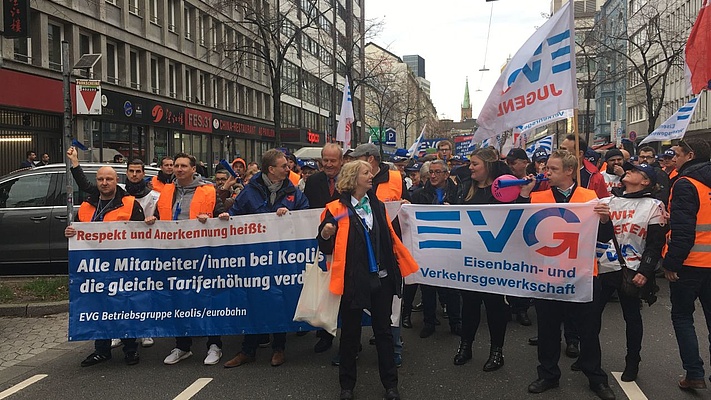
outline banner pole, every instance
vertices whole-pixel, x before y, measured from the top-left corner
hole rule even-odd
[[[580,147],[578,127],[578,109],[575,107],[573,115],[573,131],[575,138],[575,150],[577,156],[581,151]],[[580,171],[583,166],[584,158],[585,158],[584,153],[580,160],[580,164],[576,172],[577,182],[580,187],[581,184],[581,173]]]

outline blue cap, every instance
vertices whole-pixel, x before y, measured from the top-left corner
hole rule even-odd
[[[418,162],[417,162],[415,163],[414,163],[405,167],[405,171],[410,172],[419,172],[421,169],[423,164]]]
[[[303,160],[303,165],[301,166],[302,170],[304,168],[309,168],[314,170],[318,170],[318,164],[313,160],[305,160],[304,162]]]
[[[672,158],[676,155],[674,150],[670,148],[670,149],[665,150],[662,154],[662,158],[664,158],[668,157]]]
[[[459,163],[461,164],[469,162],[469,161],[465,156],[455,155],[451,157],[450,160],[453,163]]]
[[[657,174],[655,169],[652,165],[644,164],[635,165],[631,163],[627,162],[623,166],[624,171],[628,171],[634,169],[643,172],[650,180],[652,185],[657,184]]]
[[[545,149],[539,148],[533,153],[533,157],[532,157],[534,162],[540,162],[548,159],[549,155],[547,151]]]

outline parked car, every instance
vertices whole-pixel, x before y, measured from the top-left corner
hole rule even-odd
[[[61,274],[67,274],[68,242],[64,235],[64,230],[67,224],[66,176],[64,164],[50,164],[50,165],[28,169],[18,170],[0,178],[0,275]],[[89,164],[81,165],[90,182],[95,182],[96,171],[105,164]],[[85,198],[86,194],[79,191],[74,182],[73,200],[75,214]],[[117,170],[120,185],[126,182],[126,164],[112,165]],[[158,174],[159,169],[145,166],[146,176],[153,176]]]

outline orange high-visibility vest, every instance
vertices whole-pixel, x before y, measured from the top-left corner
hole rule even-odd
[[[577,186],[568,203],[585,203],[598,198],[595,191]],[[552,189],[549,189],[544,191],[534,192],[530,194],[531,203],[557,203],[553,194]],[[598,276],[598,267],[597,258],[594,261],[594,276]]]
[[[350,218],[347,216],[338,219],[338,229],[336,233],[335,242],[332,258],[329,268],[331,271],[331,277],[329,289],[333,294],[342,295],[344,290],[344,280]],[[395,233],[389,219],[386,214],[386,219],[393,244],[393,251],[398,264],[401,276],[404,277],[417,271],[419,267],[407,248],[402,243]],[[338,200],[336,200],[327,204],[321,216],[322,222],[326,215],[326,211],[330,212],[333,217],[344,215],[348,213],[349,209]]]
[[[684,176],[679,180],[686,179],[695,186],[699,199],[700,206],[696,216],[696,231],[694,245],[686,259],[684,260],[683,265],[698,267],[711,268],[711,202],[708,195],[711,194],[711,188],[707,186],[695,179]],[[662,252],[662,257],[666,256],[668,249],[668,244],[671,239],[671,231],[667,231],[667,242],[664,246]],[[671,211],[672,197],[670,193],[669,205],[668,203],[669,211]]]
[[[300,176],[300,175],[291,170],[290,169],[289,178],[289,179],[294,186],[297,188],[301,177]]]
[[[134,196],[126,195],[122,199],[123,206],[119,207],[104,214],[103,221],[107,222],[114,221],[129,221],[131,217],[135,199]],[[85,200],[80,206],[78,213],[78,218],[80,222],[92,222],[92,220],[96,211],[96,207]]]
[[[669,174],[669,179],[671,180],[677,176],[678,174],[678,173],[677,169],[672,170]]]
[[[397,201],[402,199],[402,176],[399,171],[389,170],[389,181],[379,184],[376,191],[376,195],[378,199],[382,202]]]
[[[158,192],[162,192],[162,190],[166,184],[159,180],[157,176],[154,176],[151,180],[151,182],[153,189],[154,190]]]
[[[199,214],[206,214],[210,217],[213,217],[213,211],[215,207],[216,199],[216,192],[214,186],[208,184],[197,187],[190,204],[190,219],[196,219]],[[175,183],[165,185],[158,200],[156,207],[159,213],[159,220],[173,220],[173,200],[175,189]]]

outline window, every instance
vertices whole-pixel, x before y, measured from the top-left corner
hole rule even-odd
[[[49,68],[54,70],[61,71],[62,69],[61,49],[62,35],[62,27],[51,23],[48,26],[48,41],[49,63]]]
[[[188,101],[192,101],[192,71],[188,68],[186,68],[185,71],[184,92],[184,100]]]
[[[211,43],[210,43],[213,48],[213,50],[217,51],[218,39],[218,35],[220,27],[218,22],[214,20],[212,21],[211,34]]]
[[[177,0],[168,0],[168,30],[171,32],[176,32],[176,1],[179,1]]]
[[[169,90],[169,96],[173,98],[177,97],[176,96],[176,68],[174,64],[173,63],[169,63],[168,70],[169,78],[168,76]]]
[[[212,103],[212,107],[217,108],[218,106],[218,94],[219,84],[218,79],[214,78],[212,80],[212,90],[211,95]]]
[[[89,35],[85,34],[80,34],[79,43],[80,55],[92,54],[93,44]],[[84,69],[79,70],[79,75],[88,78],[90,77],[90,70]]]
[[[224,109],[228,111],[232,111],[232,99],[234,96],[234,83],[232,82],[228,82],[227,81],[226,86],[224,93]]]
[[[118,73],[118,65],[117,61],[118,59],[117,52],[117,48],[115,44],[107,42],[106,47],[107,73],[107,81],[110,83],[119,84]]]
[[[134,51],[130,51],[130,57],[129,61],[130,65],[130,80],[131,78],[130,84],[131,88],[140,89],[140,61],[138,53]]]
[[[192,22],[192,12],[190,8],[185,6],[184,11],[184,25],[185,25],[184,29],[185,39],[190,40],[192,40],[192,32],[191,28]]]
[[[161,73],[159,62],[156,58],[151,58],[151,76],[152,92],[155,94],[160,94]]]
[[[160,25],[160,22],[158,10],[158,0],[148,0],[150,3],[150,22],[155,24]]]
[[[51,178],[51,174],[39,174],[22,177],[5,183],[0,187],[0,208],[40,207],[45,206],[47,202],[48,191]]]
[[[201,16],[198,21],[199,25],[199,44],[203,46],[205,46],[206,31],[208,23],[209,23],[207,19],[210,17],[205,16]]]
[[[129,13],[139,16],[140,14],[140,0],[129,0],[128,3]]]
[[[14,60],[17,61],[27,63],[31,63],[32,54],[31,51],[31,38],[17,38],[13,40],[14,54]]]
[[[608,97],[604,99],[604,110],[603,108],[604,116],[604,121],[607,122],[611,122],[612,118],[612,106],[611,101],[612,99]]]
[[[196,97],[195,102],[201,104],[206,104],[206,91],[207,79],[206,74],[202,73],[199,73],[199,95]]]

